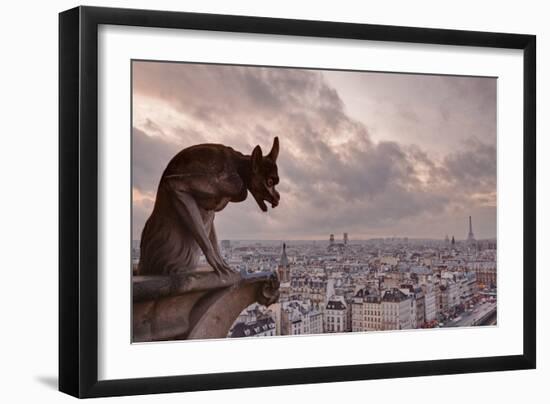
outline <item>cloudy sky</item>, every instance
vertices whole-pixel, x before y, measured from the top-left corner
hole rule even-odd
[[[268,153],[275,135],[280,139],[279,166],[281,203],[274,209],[262,213],[251,196],[245,202],[229,205],[215,217],[219,239],[328,239],[329,233],[349,233],[351,239],[398,236],[442,238],[447,234],[463,240],[467,234],[467,217],[472,216],[476,238],[496,237],[496,79],[446,76],[330,71],[134,61],[133,69],[133,238],[139,239],[145,221],[151,212],[159,179],[167,163],[181,149],[199,143],[223,143],[249,155],[257,143]]]

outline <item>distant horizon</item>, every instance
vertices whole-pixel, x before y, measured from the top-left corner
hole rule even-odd
[[[386,237],[355,238],[349,238],[347,243],[353,243],[353,242],[378,240],[382,239],[384,240],[393,239],[400,240],[404,239],[422,241],[445,241],[445,238],[420,237],[398,236],[388,236]],[[249,242],[260,241],[281,242],[304,241],[324,242],[329,243],[329,239],[314,238],[310,239],[302,238],[298,239],[290,238],[264,239],[237,239],[225,238],[218,241],[220,242],[226,240],[230,241]],[[479,238],[474,239],[477,241],[496,241],[498,237]],[[468,240],[465,238],[455,238],[455,242],[464,242]],[[334,242],[337,244],[339,243],[343,243],[343,239],[339,239],[335,238]],[[140,239],[132,239],[132,241],[140,241]],[[448,237],[451,241],[452,235]]]

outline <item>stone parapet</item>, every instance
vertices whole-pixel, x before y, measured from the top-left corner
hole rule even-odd
[[[249,274],[242,272],[220,277],[210,269],[203,268],[193,272],[167,276],[133,276],[133,342],[143,342],[173,340],[219,338],[225,338],[231,326],[240,313],[247,307],[256,302],[268,307],[279,299],[279,280],[274,272],[260,272]]]

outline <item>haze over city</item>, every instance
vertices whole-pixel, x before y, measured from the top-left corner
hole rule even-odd
[[[281,201],[278,207],[262,213],[251,197],[241,203],[231,203],[215,217],[219,239],[268,240],[327,240],[329,234],[349,233],[352,240],[380,237],[441,238],[454,235],[459,240],[468,237],[468,216],[474,217],[474,230],[478,239],[496,238],[496,78],[487,78],[309,70],[173,63],[139,62],[133,63],[133,120],[132,124],[133,168],[133,239],[139,239],[145,221],[151,212],[159,179],[169,160],[181,149],[198,143],[222,143],[248,155],[258,143],[267,154],[276,135],[280,140],[279,168]]]

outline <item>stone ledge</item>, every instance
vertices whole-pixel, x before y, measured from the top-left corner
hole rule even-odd
[[[241,280],[242,275],[236,272],[230,275],[219,277],[209,268],[200,268],[190,273],[170,275],[159,275],[133,276],[133,302],[137,302],[149,300],[167,296],[187,293],[197,291],[204,291],[231,286]]]
[[[268,306],[279,299],[279,280],[274,272],[261,272],[250,274],[237,272],[220,278],[210,268],[202,268],[192,273],[164,276],[133,276],[133,342],[191,339],[220,338],[226,337],[230,327],[241,312],[247,307],[255,302]]]

